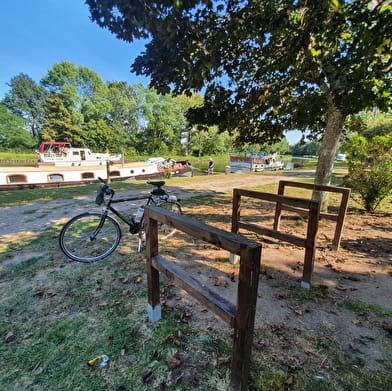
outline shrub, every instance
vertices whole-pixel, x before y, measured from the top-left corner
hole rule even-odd
[[[381,201],[391,193],[392,189],[392,135],[376,136],[369,140],[361,136],[354,138],[346,147],[348,168],[349,172],[345,179],[345,184],[349,186],[360,194],[364,205],[367,211],[373,211],[377,208]]]

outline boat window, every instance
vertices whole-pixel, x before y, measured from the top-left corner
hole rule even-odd
[[[111,171],[110,174],[111,178],[112,177],[120,176],[120,171]]]
[[[51,182],[55,181],[56,182],[60,181],[64,181],[64,178],[62,174],[55,173],[53,174],[49,174],[48,177],[48,181]]]
[[[27,179],[26,175],[19,174],[16,174],[12,175],[8,175],[7,178],[7,183],[21,183],[19,182],[27,183]]]
[[[71,153],[75,156],[79,156],[79,152],[78,151],[74,151]]]
[[[130,173],[133,174],[134,174],[134,170],[130,170]]]
[[[82,179],[90,179],[95,177],[93,172],[86,172],[81,174]]]
[[[143,174],[145,171],[145,169],[142,169]]]

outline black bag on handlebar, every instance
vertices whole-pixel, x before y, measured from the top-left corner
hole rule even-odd
[[[104,194],[105,194],[101,186],[97,191],[97,193],[95,201],[97,205],[102,205],[104,201]]]
[[[104,194],[109,195],[111,194],[111,190],[108,185],[104,184],[106,185],[100,187],[97,191],[96,199],[95,201],[97,205],[102,205],[104,201],[104,196],[106,195]]]

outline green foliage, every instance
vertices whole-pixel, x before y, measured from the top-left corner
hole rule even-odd
[[[44,123],[41,132],[41,139],[45,141],[67,141],[77,145],[82,144],[83,140],[81,128],[73,123],[72,114],[67,108],[64,103],[64,101],[59,94],[51,93],[46,102],[45,107],[45,114]]]
[[[12,113],[7,109],[5,105],[0,103],[0,149],[3,151],[12,149],[20,151],[33,148],[36,146],[36,142],[29,132],[25,128],[25,120],[19,116]]]
[[[390,194],[392,190],[392,135],[376,136],[369,140],[362,136],[355,137],[345,148],[348,154],[347,159],[349,172],[344,183],[359,192],[367,211],[374,211],[382,200]]]
[[[298,143],[292,147],[292,154],[295,156],[303,156],[305,155],[314,156],[318,155],[320,148],[320,142],[314,141],[310,141],[312,142],[304,143]]]
[[[10,91],[6,94],[3,102],[11,112],[25,119],[29,127],[33,137],[37,137],[42,124],[42,120],[44,113],[44,105],[47,95],[45,89],[35,83],[28,75],[22,73],[10,79],[12,80],[8,84],[10,87]]]
[[[188,147],[192,155],[200,157],[202,156],[220,154],[230,152],[233,150],[233,144],[232,139],[228,133],[229,132],[223,132],[219,133],[217,127],[210,127],[210,128],[203,130],[192,129],[188,135]]]
[[[387,113],[383,113],[375,112],[371,117],[366,120],[367,128],[363,131],[362,135],[369,140],[373,138],[374,136],[378,136],[392,134],[392,112]]]
[[[158,2],[154,0],[126,3],[121,0],[86,0],[93,20],[100,26],[109,29],[120,39],[130,42],[141,38],[150,39],[144,52],[138,56],[132,66],[133,71],[150,77],[152,84],[160,93],[191,94],[195,91],[205,91],[203,106],[189,109],[187,117],[192,125],[218,126],[220,131],[237,132],[237,143],[273,143],[279,141],[286,130],[295,129],[323,135],[315,180],[319,184],[329,184],[334,161],[346,117],[375,106],[385,111],[392,106],[391,48],[392,8],[387,2],[371,2],[364,0],[316,1],[269,0],[251,1],[234,0]]]
[[[248,142],[268,142],[280,138],[284,129],[302,129],[323,130],[332,104],[342,111],[345,116],[375,104],[385,109],[390,104],[391,76],[388,70],[391,62],[390,48],[391,9],[379,2],[371,6],[364,0],[332,2],[294,2],[287,0],[279,2],[279,8],[273,0],[250,2],[235,1],[201,2],[187,2],[165,3],[149,0],[142,3],[134,2],[125,8],[120,0],[87,0],[92,18],[97,24],[110,30],[119,38],[128,41],[135,39],[152,37],[144,53],[138,57],[132,67],[137,73],[149,75],[153,84],[160,92],[167,93],[172,87],[175,93],[188,93],[206,88],[204,106],[191,111],[190,119],[193,123],[218,124],[221,130],[239,130],[239,138]]]

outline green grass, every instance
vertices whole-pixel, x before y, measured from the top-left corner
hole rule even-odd
[[[163,308],[163,319],[153,325],[147,321],[147,292],[144,256],[129,250],[129,236],[123,238],[122,245],[110,258],[91,264],[81,264],[69,261],[60,252],[57,245],[59,226],[41,231],[10,237],[0,243],[0,330],[1,342],[0,390],[30,390],[93,391],[122,390],[133,391],[162,390],[226,391],[229,383],[230,364],[219,364],[219,359],[231,356],[232,329],[210,331],[191,325],[192,309],[185,304]],[[391,365],[385,362],[386,372],[371,371],[358,357],[345,355],[337,343],[325,337],[321,330],[287,329],[284,335],[272,332],[270,324],[255,328],[249,391],[314,391],[382,391],[392,388]],[[64,189],[27,190],[8,198],[0,192],[0,202],[10,205],[24,202],[23,197],[42,201],[51,199],[95,194],[96,184]],[[335,306],[333,293],[315,284],[310,290],[291,288],[290,294],[295,301],[301,303],[330,300]],[[230,192],[211,196],[194,197],[183,202],[189,207],[208,205],[216,209],[224,203],[230,202]],[[355,313],[370,313],[383,319],[392,316],[391,312],[369,303],[347,302],[343,305]],[[296,338],[306,339],[310,350],[317,352],[317,356],[311,356],[303,363],[287,352],[287,346],[295,346]],[[110,356],[110,364],[107,368],[89,367],[86,361],[103,354]],[[162,297],[179,291],[163,277],[161,283]],[[145,188],[143,183],[113,183],[116,189]],[[182,366],[169,370],[166,360],[179,358]],[[199,216],[207,221],[222,221],[222,215]],[[276,184],[256,188],[261,191],[276,192]],[[5,342],[5,336],[11,331],[15,338]],[[168,182],[174,186],[179,179],[172,178]],[[392,351],[392,347],[385,345],[385,349]]]
[[[345,303],[345,307],[359,314],[367,314],[371,313],[381,317],[391,317],[392,315],[392,311],[384,308],[380,306],[374,304],[361,302],[357,301],[346,301]]]

